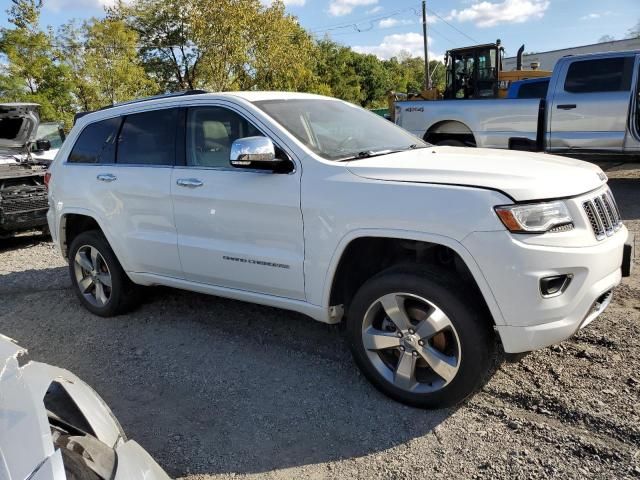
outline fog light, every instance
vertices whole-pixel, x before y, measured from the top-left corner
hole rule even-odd
[[[568,287],[573,277],[572,273],[552,276],[545,277],[540,280],[540,291],[543,297],[547,298],[561,295]]]

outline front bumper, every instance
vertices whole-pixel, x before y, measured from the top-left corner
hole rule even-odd
[[[624,226],[617,233],[596,245],[576,248],[543,246],[527,244],[508,232],[477,232],[468,236],[463,242],[478,264],[490,287],[505,322],[496,326],[506,353],[517,353],[535,350],[564,340],[595,319],[607,306],[611,298],[611,290],[621,282],[624,244],[629,234]],[[540,292],[540,278],[563,274],[573,274],[572,281],[562,295],[545,299]]]

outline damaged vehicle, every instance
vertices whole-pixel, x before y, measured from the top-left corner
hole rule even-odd
[[[45,177],[46,170],[57,150],[51,148],[51,141],[45,138],[36,141],[39,124],[38,103],[5,103],[0,105],[0,239],[9,237],[17,233],[32,230],[47,230],[46,216],[48,205]],[[61,132],[57,129],[56,134],[60,136]]]
[[[24,360],[26,351],[7,337],[0,335],[0,480],[30,479],[37,480],[51,479],[116,480],[127,479],[166,480],[168,476],[139,444],[127,438],[120,425],[110,409],[94,390],[73,374],[63,369],[42,363]]]

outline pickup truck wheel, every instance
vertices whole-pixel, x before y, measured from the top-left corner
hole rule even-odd
[[[443,140],[439,142],[436,143],[437,146],[448,146],[463,147],[467,147],[467,146],[464,142],[457,140],[451,139],[447,139],[449,140]]]
[[[74,239],[69,250],[69,268],[71,280],[76,294],[84,306],[94,314],[105,317],[115,316],[131,309],[135,303],[137,295],[137,289],[127,276],[103,234],[98,231],[88,231],[80,234]]]
[[[391,397],[406,404],[424,408],[440,408],[457,404],[474,392],[488,376],[492,363],[494,342],[492,333],[486,321],[474,312],[480,309],[471,308],[454,293],[460,290],[459,281],[456,289],[453,280],[448,281],[446,273],[424,271],[400,272],[388,270],[366,282],[356,294],[349,309],[347,332],[351,349],[357,364],[375,387]]]

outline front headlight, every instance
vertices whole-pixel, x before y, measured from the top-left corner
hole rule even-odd
[[[565,231],[573,229],[573,221],[567,208],[564,202],[560,201],[542,203],[500,206],[495,207],[495,211],[507,229],[513,233],[543,233],[551,231]]]

